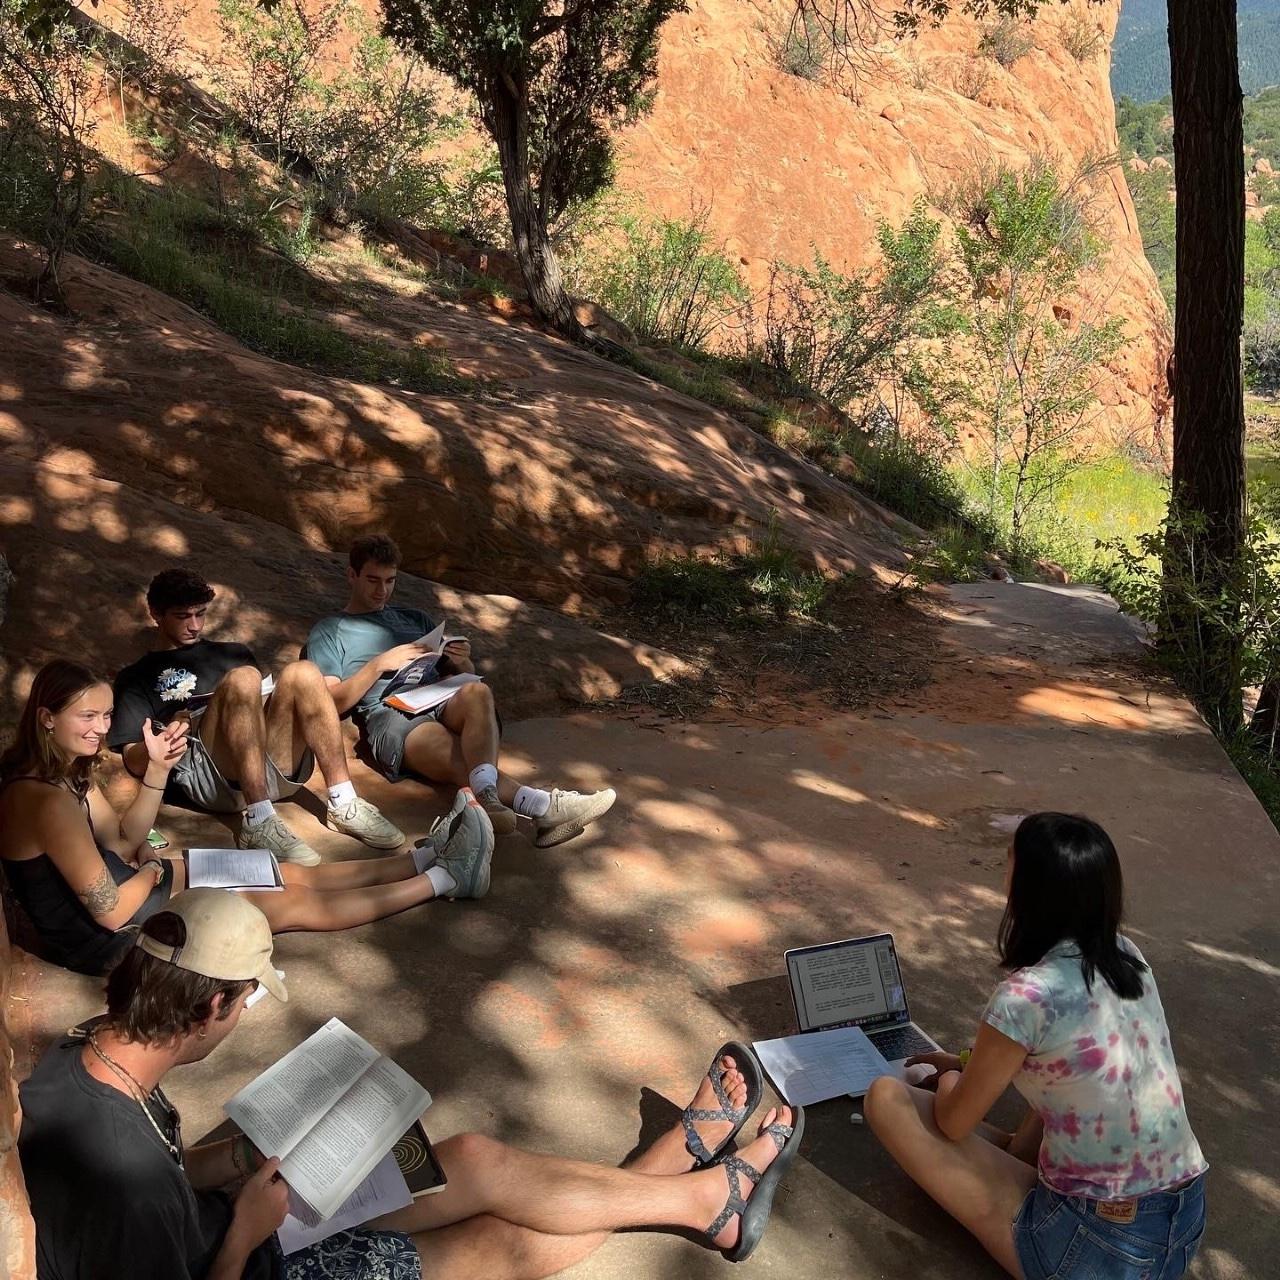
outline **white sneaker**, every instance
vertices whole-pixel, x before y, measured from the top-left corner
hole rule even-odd
[[[236,839],[237,847],[244,849],[267,849],[275,855],[278,861],[294,863],[303,866],[312,866],[321,863],[320,854],[292,832],[277,814],[272,814],[258,824],[251,824],[243,819]]]
[[[486,812],[469,788],[462,788],[452,810],[434,824],[430,835],[420,842],[418,847],[429,845],[439,850],[434,864],[444,867],[454,878],[457,886],[447,895],[451,898],[481,898],[487,894],[490,884],[494,836],[492,824]]]
[[[401,848],[406,842],[406,836],[367,800],[358,796],[345,806],[328,806],[325,824],[331,829],[355,838],[369,847],[382,850],[393,850]]]
[[[553,847],[582,834],[586,826],[608,812],[616,800],[616,792],[610,787],[594,793],[581,793],[556,789],[552,790],[550,807],[545,815],[535,820],[535,846],[541,848]]]

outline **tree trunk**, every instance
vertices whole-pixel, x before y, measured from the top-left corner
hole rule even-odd
[[[1197,592],[1213,596],[1227,582],[1243,540],[1245,480],[1243,393],[1240,344],[1243,316],[1244,227],[1245,188],[1243,166],[1242,97],[1239,85],[1236,0],[1168,0],[1176,183],[1176,294],[1172,496],[1176,512],[1204,523],[1196,538],[1200,553],[1193,571],[1182,539],[1173,537],[1166,567],[1174,581],[1193,577]],[[1194,691],[1211,725],[1221,734],[1232,735],[1241,725],[1240,644],[1220,629],[1210,628],[1202,660],[1202,687]],[[1189,623],[1185,604],[1170,610],[1172,630],[1185,633]]]
[[[577,319],[572,302],[565,288],[559,264],[551,244],[546,224],[533,189],[529,166],[527,109],[513,98],[493,105],[486,116],[498,150],[512,232],[514,250],[531,304],[535,312],[563,335],[575,341],[585,341],[586,335]]]

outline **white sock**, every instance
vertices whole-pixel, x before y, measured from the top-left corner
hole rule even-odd
[[[472,769],[469,776],[469,783],[473,791],[477,794],[487,788],[496,786],[498,781],[498,770],[494,764],[482,764]]]
[[[455,878],[446,868],[437,865],[428,868],[424,873],[431,883],[437,897],[446,896],[456,890],[458,886]]]
[[[275,814],[274,805],[269,799],[249,804],[245,809],[243,815],[245,823],[252,826],[256,826]]]
[[[344,808],[352,803],[357,797],[353,783],[349,780],[328,788],[328,799],[330,808]]]
[[[513,801],[512,807],[517,814],[535,819],[545,816],[551,804],[551,795],[547,791],[522,785],[518,788]]]

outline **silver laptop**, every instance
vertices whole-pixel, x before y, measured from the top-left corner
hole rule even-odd
[[[860,1027],[886,1060],[901,1074],[906,1058],[940,1049],[939,1045],[912,1021],[892,935],[886,933],[789,950],[784,954],[799,1033],[853,1026]]]

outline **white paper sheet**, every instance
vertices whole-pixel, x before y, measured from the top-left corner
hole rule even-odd
[[[864,1094],[877,1077],[897,1074],[859,1027],[847,1027],[755,1042],[753,1046],[763,1067],[788,1103],[803,1106],[840,1096]]]
[[[275,891],[281,888],[278,866],[272,852],[264,849],[217,849],[194,848],[187,850],[188,888],[206,887],[238,889],[249,888]]]
[[[290,1213],[277,1232],[285,1255],[291,1254],[341,1231],[367,1222],[374,1218],[408,1206],[413,1200],[393,1153],[389,1152],[331,1217],[314,1226],[309,1226]]]

